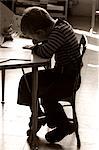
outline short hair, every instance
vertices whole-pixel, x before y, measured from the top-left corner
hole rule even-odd
[[[50,15],[44,8],[38,7],[28,7],[30,8],[26,8],[24,12],[23,16],[21,20],[21,30],[23,33],[24,34],[28,31],[30,33],[34,31],[34,32],[39,29],[43,29],[45,30],[52,25],[52,19],[53,19]]]

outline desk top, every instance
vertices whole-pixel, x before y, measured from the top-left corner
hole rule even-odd
[[[17,39],[12,40],[14,41],[6,42],[2,45],[4,48],[0,48],[0,69],[11,69],[15,68],[28,67],[39,67],[43,65],[46,65],[49,61],[49,59],[44,59],[34,54],[31,54],[31,50],[27,49],[23,49],[22,47],[28,44],[30,44],[28,45],[32,44],[32,40],[19,38],[15,38]]]

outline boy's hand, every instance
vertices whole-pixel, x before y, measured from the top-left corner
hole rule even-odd
[[[34,39],[32,39],[33,44],[35,45],[39,43],[39,41]]]

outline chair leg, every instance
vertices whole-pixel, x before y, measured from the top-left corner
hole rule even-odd
[[[72,105],[73,111],[73,118],[76,129],[75,131],[77,142],[77,146],[80,150],[81,145],[80,138],[78,130],[78,121],[75,108],[75,101]]]
[[[75,132],[77,140],[77,146],[80,150],[81,144],[80,139],[78,131],[78,127]]]
[[[76,127],[75,134],[76,134],[77,142],[77,146],[80,150],[81,145],[79,133],[78,128],[78,122],[76,114],[76,111],[74,114],[74,123]]]

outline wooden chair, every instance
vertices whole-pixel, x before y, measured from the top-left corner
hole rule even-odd
[[[61,105],[63,101],[63,107],[70,106],[72,107],[72,114],[73,118],[71,118],[73,119],[69,118],[70,121],[74,122],[75,128],[76,129],[75,132],[77,140],[77,147],[80,148],[81,146],[80,137],[79,136],[78,125],[78,121],[75,107],[76,103],[75,105],[76,95],[76,93],[80,86],[80,74],[82,66],[83,66],[82,61],[83,56],[86,50],[87,39],[86,38],[83,34],[80,40],[79,46],[81,51],[81,59],[80,57],[81,68],[79,68],[79,72],[77,74],[74,85],[73,90],[73,95],[72,93],[71,97],[65,98],[60,101]],[[69,102],[69,105],[64,104],[65,102]]]

